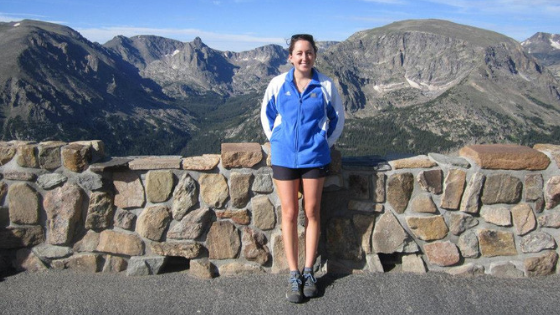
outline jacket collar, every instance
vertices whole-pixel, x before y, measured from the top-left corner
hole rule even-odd
[[[316,68],[313,68],[313,75],[311,80],[309,84],[312,85],[320,85],[319,77],[318,72]],[[294,82],[294,76],[295,68],[292,67],[289,71],[287,76],[286,77],[286,81]]]

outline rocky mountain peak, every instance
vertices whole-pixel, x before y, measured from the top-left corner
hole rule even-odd
[[[531,55],[538,59],[540,64],[548,68],[559,81],[560,79],[560,34],[554,34],[539,32],[521,43],[524,49]]]

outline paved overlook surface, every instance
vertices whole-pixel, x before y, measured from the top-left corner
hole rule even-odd
[[[284,295],[286,275],[276,275],[266,274],[201,280],[190,277],[185,271],[145,277],[128,277],[123,274],[88,274],[65,270],[37,273],[24,273],[0,278],[0,314],[159,314],[480,314],[557,314],[560,297],[560,275],[536,278],[506,279],[489,276],[460,277],[434,272],[420,275],[408,273],[379,273],[338,277],[327,275],[318,275],[321,296],[296,305],[285,301]]]

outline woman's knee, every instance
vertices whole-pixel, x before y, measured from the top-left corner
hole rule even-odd
[[[297,222],[298,218],[299,209],[290,207],[291,208],[282,208],[282,220],[288,222]]]

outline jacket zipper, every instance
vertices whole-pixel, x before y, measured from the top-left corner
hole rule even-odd
[[[299,102],[297,118],[296,127],[296,147],[295,162],[296,168],[299,167],[299,140],[300,132],[299,134],[300,129],[300,125],[301,115],[302,105],[303,93],[299,93],[296,86],[296,90],[298,94],[299,98]]]

